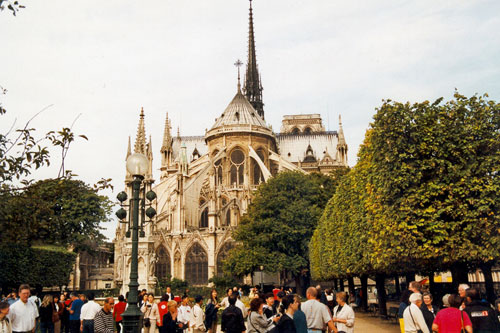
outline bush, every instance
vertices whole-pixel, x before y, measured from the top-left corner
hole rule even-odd
[[[14,289],[23,283],[27,283],[39,290],[45,287],[50,287],[67,285],[69,281],[69,277],[74,265],[76,258],[76,254],[68,251],[65,248],[53,246],[40,246],[28,247],[24,245],[16,244],[4,245],[0,247],[0,278],[0,287],[4,290]]]

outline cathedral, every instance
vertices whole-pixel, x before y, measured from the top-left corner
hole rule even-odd
[[[347,147],[340,119],[338,131],[326,131],[319,114],[284,115],[280,133],[274,133],[270,125],[266,124],[261,82],[256,57],[252,8],[250,0],[248,48],[248,57],[245,76],[241,88],[239,73],[235,96],[209,129],[202,136],[174,136],[171,131],[172,125],[167,113],[160,154],[161,164],[159,182],[153,179],[153,155],[151,139],[147,142],[145,128],[145,115],[142,109],[133,151],[142,153],[149,158],[149,169],[143,182],[146,191],[151,189],[158,195],[154,203],[157,213],[154,223],[147,223],[139,240],[139,279],[140,289],[154,290],[158,279],[173,277],[186,280],[192,285],[207,285],[209,277],[221,274],[223,262],[235,244],[232,238],[232,231],[238,224],[241,216],[246,212],[254,191],[263,182],[282,170],[296,170],[300,172],[319,172],[328,173],[336,168],[347,166]],[[129,282],[130,269],[131,241],[126,235],[126,229],[119,224],[116,231],[114,277],[115,282],[124,293]],[[127,173],[125,181],[126,191],[130,199],[132,176]],[[129,138],[127,157],[133,152]]]

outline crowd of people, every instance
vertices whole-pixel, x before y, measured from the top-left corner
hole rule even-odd
[[[496,300],[494,308],[483,298],[478,288],[470,288],[468,285],[462,284],[458,287],[458,294],[447,294],[442,298],[443,306],[440,310],[433,302],[433,297],[431,293],[427,291],[422,291],[422,287],[419,282],[413,281],[409,284],[409,288],[402,295],[398,313],[400,320],[401,333],[460,332],[474,333],[500,332],[500,300]]]
[[[248,307],[243,302],[241,288],[228,288],[221,300],[216,289],[212,290],[207,300],[199,295],[190,298],[187,289],[182,296],[174,296],[169,286],[157,303],[154,294],[140,291],[138,306],[142,314],[142,333],[217,333],[219,321],[221,330],[226,333],[320,333],[325,332],[354,333],[355,314],[350,304],[355,304],[355,298],[344,292],[323,291],[318,287],[308,287],[304,301],[290,290],[274,288],[273,292],[263,293],[257,287],[250,290]],[[128,306],[124,296],[120,295],[116,303],[113,297],[107,297],[102,305],[96,302],[93,292],[85,295],[75,293],[47,294],[40,300],[36,295],[32,295],[29,285],[21,285],[18,291],[10,294],[0,302],[0,333],[110,333],[123,331],[123,314]],[[413,281],[402,295],[398,313],[402,333],[459,332],[500,332],[500,300],[492,307],[483,299],[479,289],[460,284],[457,294],[443,296],[443,306],[440,310],[433,302],[432,294],[423,290],[420,283]]]
[[[74,293],[65,293],[58,295],[46,294],[41,301],[36,295],[31,295],[30,285],[24,284],[19,287],[18,293],[13,292],[0,302],[0,333],[30,333],[34,332],[47,333],[113,333],[115,329],[115,318],[113,315],[114,297],[105,298],[103,306],[95,302],[93,292],[86,295]],[[126,305],[124,298],[122,303]]]
[[[158,303],[153,294],[143,290],[139,294],[138,306],[142,314],[142,333],[217,333],[219,321],[224,333],[320,333],[328,329],[332,332],[353,332],[354,322],[354,311],[347,303],[348,295],[342,292],[336,293],[336,306],[326,297],[326,293],[314,287],[307,289],[307,300],[302,303],[299,296],[293,294],[291,290],[275,289],[269,293],[263,293],[254,288],[249,295],[250,300],[248,308],[241,300],[243,294],[241,288],[228,288],[224,297],[220,300],[217,290],[213,288],[206,302],[200,294],[190,298],[187,289],[183,296],[174,296],[169,286]],[[93,293],[82,294],[72,293],[56,294],[46,294],[42,300],[32,294],[29,285],[21,285],[17,293],[13,292],[0,302],[0,333],[106,333],[121,332],[123,328],[123,314],[128,306],[124,296],[120,295],[116,304],[113,297],[105,298],[103,306],[96,302]]]

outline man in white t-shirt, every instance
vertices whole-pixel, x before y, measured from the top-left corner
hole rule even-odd
[[[325,329],[327,325],[333,332],[337,331],[335,326],[333,322],[329,311],[327,306],[323,304],[316,299],[317,293],[317,289],[313,287],[309,287],[306,292],[306,297],[308,300],[301,305],[301,309],[305,314],[307,323],[308,333],[320,333]]]
[[[88,297],[88,302],[83,305],[81,309],[80,320],[81,318],[81,324],[80,331],[83,333],[94,333],[94,319],[96,315],[102,308],[101,306],[94,301],[95,297],[93,293],[89,293],[87,297]]]
[[[19,289],[19,300],[11,305],[8,317],[11,322],[13,332],[34,332],[36,325],[36,319],[39,315],[37,307],[35,303],[29,300],[30,294],[30,287],[26,284],[22,284]]]

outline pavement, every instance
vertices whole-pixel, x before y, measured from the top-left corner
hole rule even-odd
[[[367,313],[356,311],[355,316],[354,333],[400,333],[399,324],[392,320],[386,320],[378,317],[374,317]]]

